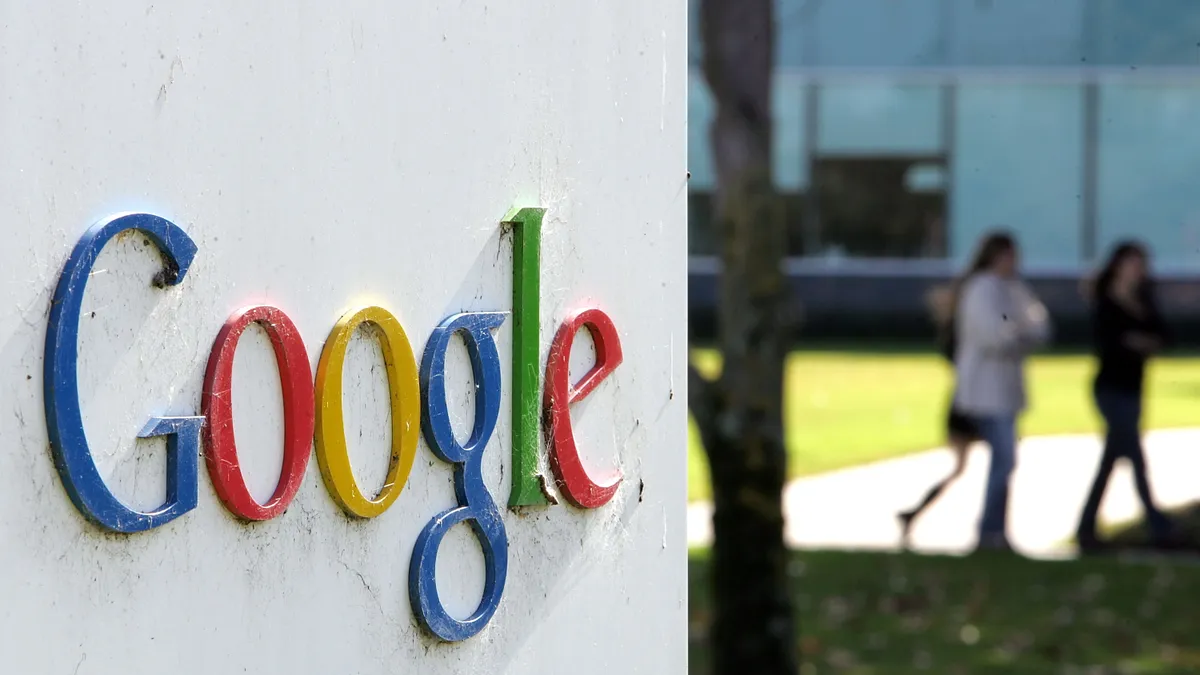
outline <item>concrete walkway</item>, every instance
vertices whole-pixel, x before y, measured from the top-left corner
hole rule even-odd
[[[792,547],[888,550],[898,550],[900,530],[895,514],[916,504],[932,484],[947,474],[954,463],[950,451],[942,449],[792,481],[785,490],[786,539]],[[1063,542],[1073,536],[1081,508],[1099,462],[1101,440],[1095,435],[1026,438],[1019,446],[1010,504],[1009,533],[1014,547],[1031,557],[1059,557],[1073,553]],[[986,447],[977,445],[971,452],[965,473],[918,521],[910,537],[913,550],[932,553],[964,553],[974,548],[976,523],[981,510],[988,460]],[[1159,505],[1169,507],[1200,499],[1200,429],[1153,431],[1144,438],[1152,490]],[[1138,517],[1141,511],[1129,468],[1121,461],[1114,472],[1101,509],[1101,522],[1122,522]],[[690,546],[711,544],[711,504],[701,503],[688,506],[688,536]]]

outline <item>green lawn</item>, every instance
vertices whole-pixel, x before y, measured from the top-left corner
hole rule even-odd
[[[1123,673],[1127,674],[1200,673],[1200,638],[1196,633],[1195,597],[1200,597],[1200,568],[1193,565],[1091,559],[1061,562],[1033,561],[1014,557],[981,555],[963,558],[838,552],[797,552],[792,565],[793,591],[799,622],[796,650],[804,665],[799,673],[851,673],[856,675],[957,674]],[[709,673],[707,635],[711,614],[708,553],[692,552],[689,577],[690,672],[697,675]]]
[[[785,388],[786,433],[793,477],[818,473],[941,446],[951,373],[946,363],[935,353],[877,353],[842,351],[796,351],[788,358]],[[1028,370],[1031,408],[1020,424],[1023,435],[1097,432],[1100,427],[1089,396],[1092,360],[1086,355],[1044,355],[1033,358]],[[1150,369],[1147,411],[1149,429],[1196,425],[1200,417],[1200,358],[1189,356],[1160,358]],[[709,495],[708,468],[693,425],[689,432],[689,498],[702,499]],[[693,350],[692,358],[704,375],[715,375],[720,369],[720,355],[713,350]]]

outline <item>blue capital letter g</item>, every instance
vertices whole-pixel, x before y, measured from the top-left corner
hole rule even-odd
[[[202,417],[152,418],[142,432],[140,437],[167,436],[168,455],[167,502],[149,513],[135,511],[122,504],[107,488],[96,466],[87,442],[81,414],[77,373],[79,323],[85,287],[96,259],[105,244],[123,231],[137,230],[152,240],[163,253],[164,269],[153,279],[156,287],[181,283],[197,251],[197,247],[182,229],[161,217],[142,213],[117,215],[98,222],[83,235],[68,258],[53,297],[49,319],[44,360],[44,401],[48,434],[56,467],[73,504],[91,521],[110,530],[127,533],[143,531],[162,525],[195,508],[198,500],[198,457]]]

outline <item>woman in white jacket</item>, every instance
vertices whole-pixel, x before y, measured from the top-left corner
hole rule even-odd
[[[984,239],[972,267],[961,281],[956,314],[957,351],[955,355],[956,387],[954,402],[956,407],[975,421],[982,437],[992,450],[982,517],[979,526],[979,548],[984,549],[1010,549],[1006,533],[1009,484],[1015,461],[1017,419],[1027,406],[1024,377],[1024,361],[1029,352],[1049,341],[1051,329],[1047,312],[1029,288],[1017,276],[1018,251],[1014,239],[1006,233],[994,233]]]

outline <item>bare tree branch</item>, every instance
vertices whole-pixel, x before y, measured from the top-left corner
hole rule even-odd
[[[688,406],[697,427],[702,444],[707,447],[716,435],[716,419],[717,415],[715,401],[717,383],[706,378],[700,373],[693,362],[689,361],[688,366]]]
[[[702,375],[693,363],[689,360],[688,367],[688,405],[693,414],[707,416],[711,406],[713,383]]]

